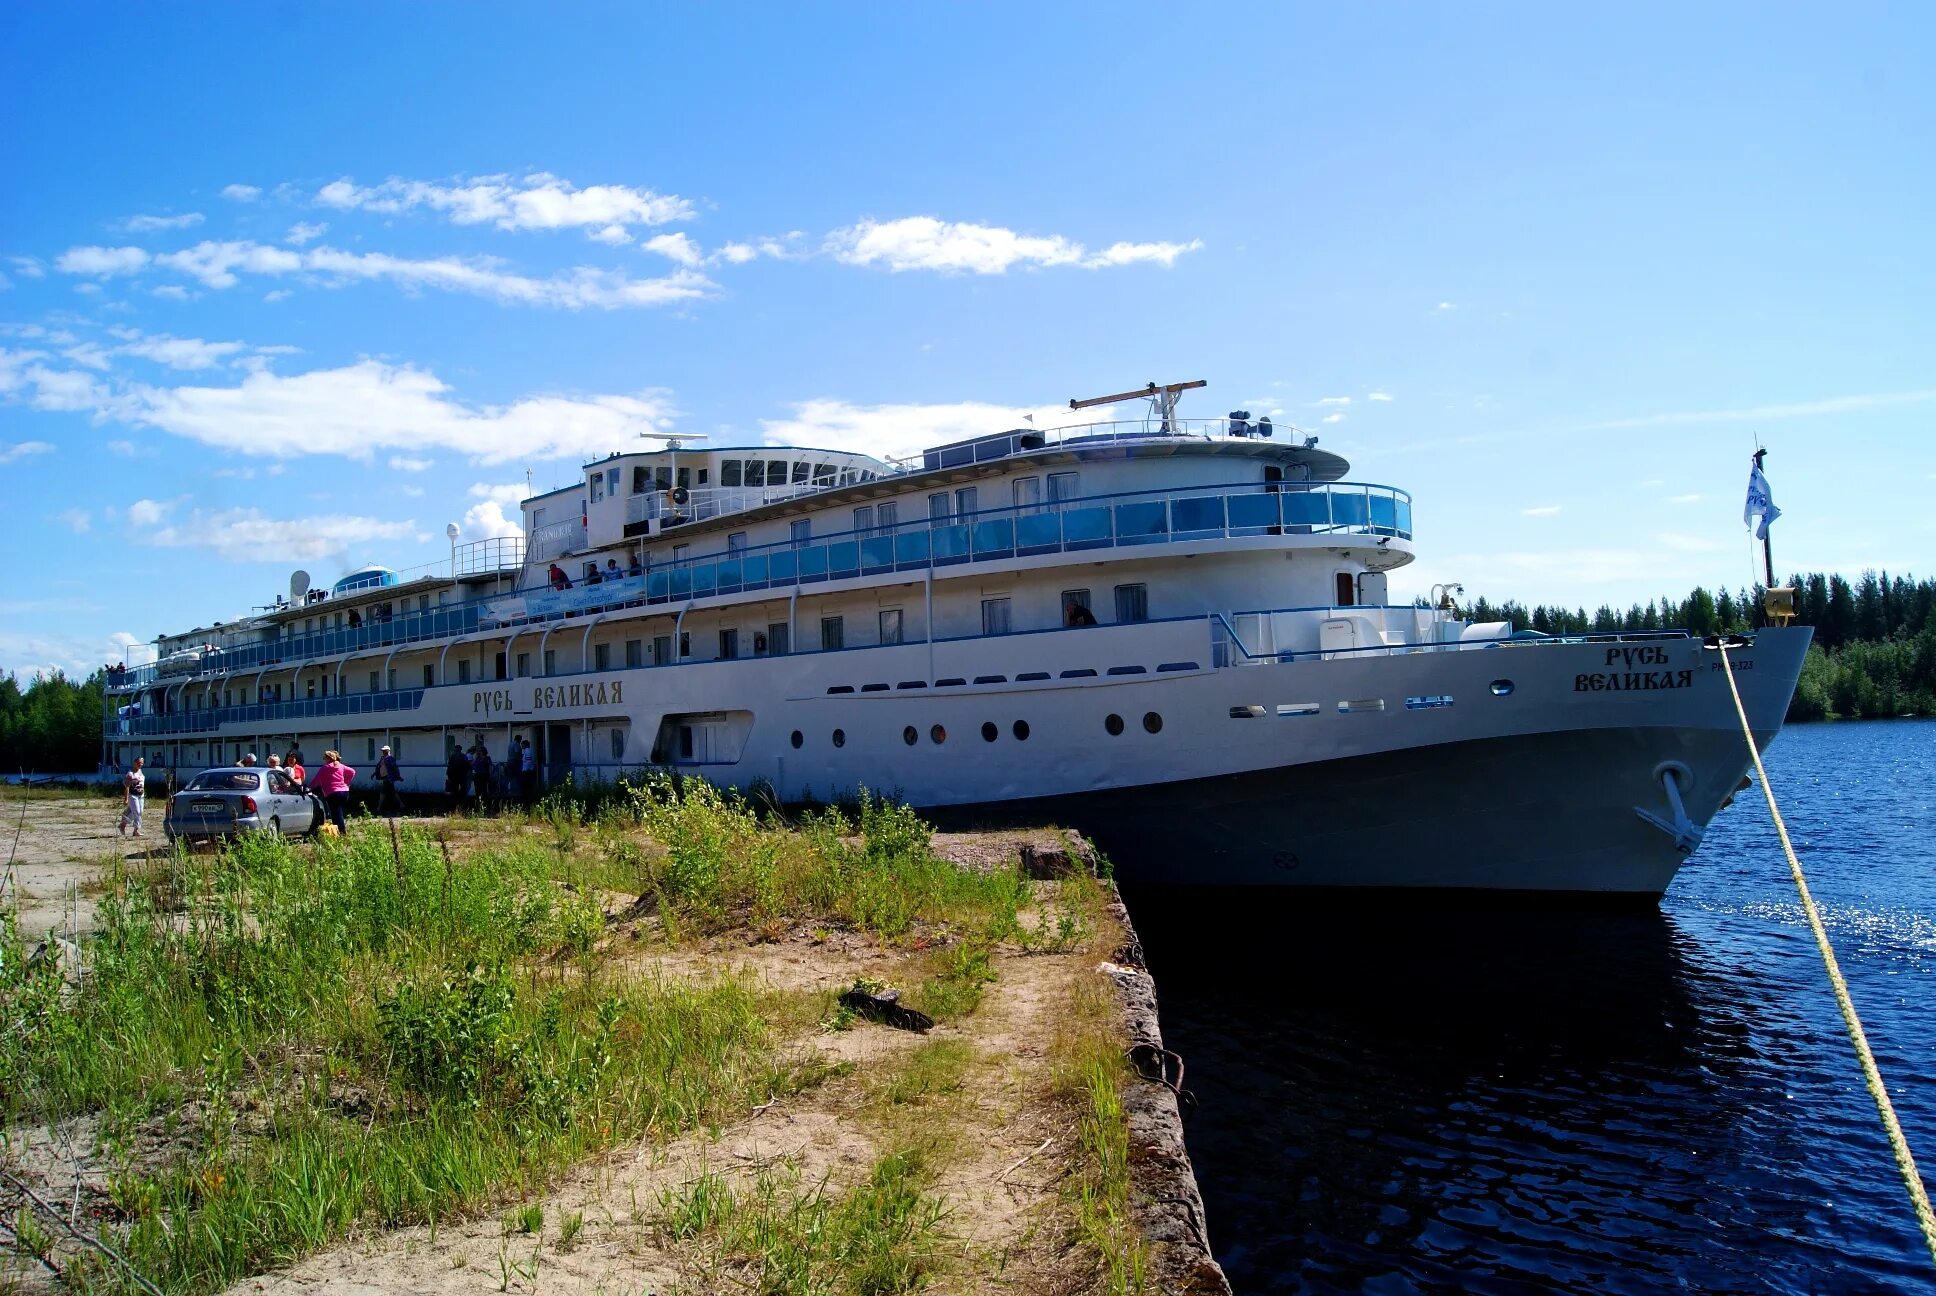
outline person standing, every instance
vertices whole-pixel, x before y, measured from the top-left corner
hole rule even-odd
[[[299,789],[306,790],[306,772],[302,763],[300,749],[292,746],[285,755],[283,761],[283,768]]]
[[[461,747],[452,743],[447,760],[446,775],[446,791],[450,799],[450,811],[454,813],[465,807],[468,799],[470,775],[470,760]]]
[[[521,743],[521,752],[520,759],[522,778],[522,797],[525,808],[529,809],[535,802],[538,783],[536,754],[529,738],[524,738]]]
[[[482,737],[476,740],[471,754],[473,795],[480,812],[488,812],[492,793],[492,761]]]
[[[117,830],[125,835],[132,826],[132,835],[137,838],[141,836],[142,815],[144,806],[145,788],[144,757],[136,756],[123,779],[124,808]]]
[[[346,818],[350,787],[356,774],[354,769],[342,763],[339,753],[334,750],[327,750],[324,755],[324,763],[313,779],[312,790],[324,800],[329,816],[339,835],[346,833]]]
[[[400,798],[396,789],[401,777],[400,768],[390,746],[385,745],[381,749],[374,776],[380,785],[378,813],[394,818],[401,810]]]

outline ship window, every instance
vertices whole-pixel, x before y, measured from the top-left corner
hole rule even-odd
[[[654,474],[655,480],[655,489],[662,492],[672,489],[672,471],[670,466],[657,467]]]
[[[652,649],[652,660],[655,665],[666,664],[671,658],[671,647],[672,641],[670,635],[659,635],[654,637]]]
[[[1068,502],[1077,498],[1079,485],[1079,474],[1075,472],[1050,473],[1047,478],[1048,490],[1048,498],[1051,504]]]
[[[803,746],[804,738],[803,733],[798,730],[793,730],[790,735],[790,741],[792,748],[799,749]]]
[[[765,485],[765,462],[761,460],[749,460],[744,463],[743,478],[743,485],[749,487],[761,487]]]
[[[1115,618],[1120,623],[1142,622],[1148,620],[1147,585],[1140,583],[1115,586],[1114,590],[1115,608]]]
[[[689,488],[691,484],[691,478],[692,470],[687,467],[679,467],[676,473],[676,485],[681,488]]]
[[[599,643],[593,646],[593,669],[602,671],[610,668],[610,644]]]
[[[531,659],[529,651],[517,654],[516,661],[516,675],[521,678],[531,676]],[[391,685],[394,687],[394,680]]]
[[[679,635],[678,652],[679,658],[683,660],[691,657],[691,632],[680,631]]]
[[[1107,715],[1104,722],[1106,731],[1113,736],[1120,736],[1124,730],[1124,721],[1120,715],[1112,713]]]
[[[837,728],[832,733],[832,742],[835,747],[843,747],[845,742],[845,737],[844,730]]]
[[[898,504],[894,502],[887,502],[879,505],[877,510],[879,530],[883,533],[891,533],[895,528],[898,522]]]
[[[813,467],[812,474],[814,485],[829,486],[833,485],[836,477],[836,468],[832,465],[817,462]]]
[[[902,643],[902,611],[898,609],[882,609],[879,614],[879,644],[890,645]]]
[[[766,478],[768,486],[783,486],[787,484],[788,478],[788,465],[786,461],[780,460],[769,460],[767,464]]]
[[[604,475],[601,471],[593,474],[590,480],[590,502],[600,502],[603,498]]]
[[[1143,718],[1143,726],[1148,733],[1155,734],[1159,733],[1164,725],[1161,715],[1153,711],[1145,714]]]
[[[686,760],[691,760],[694,755],[694,748],[693,727],[689,725],[679,725],[679,745],[681,757]]]
[[[993,743],[997,738],[999,731],[997,726],[992,722],[984,722],[981,728],[981,735],[985,742]]]
[[[466,659],[460,659],[458,663],[458,683],[471,683],[471,662]]]
[[[1018,720],[1013,723],[1012,731],[1016,740],[1027,740],[1031,729],[1025,720]]]
[[[791,521],[789,528],[790,532],[790,542],[794,548],[802,548],[808,543],[811,537],[811,522],[808,518]]]
[[[1033,476],[1015,479],[1012,484],[1014,505],[1018,511],[1033,512],[1039,508],[1041,501],[1041,478]]]
[[[631,487],[631,494],[638,494],[645,493],[649,486],[650,476],[647,468],[643,466],[634,466]]]
[[[672,549],[672,561],[675,566],[684,563],[689,556],[691,545],[687,544],[675,544]]]
[[[906,745],[913,746],[918,742],[919,735],[917,730],[914,726],[910,725],[904,728],[903,738]]]
[[[624,729],[615,727],[609,731],[610,737],[611,756],[614,762],[622,760],[624,753]]]
[[[962,487],[954,491],[955,513],[964,517],[974,513],[978,507],[978,489],[974,487]]]
[[[643,652],[644,644],[642,639],[630,639],[625,642],[625,666],[629,669],[642,667],[644,663],[644,657]]]
[[[820,618],[820,643],[823,651],[832,651],[844,648],[844,618],[839,616]]]
[[[504,652],[500,651],[494,654],[494,678],[499,681],[505,680],[507,676],[507,669],[506,656]],[[373,690],[375,685],[373,675]]]
[[[1353,606],[1355,599],[1355,582],[1351,572],[1340,571],[1335,574],[1335,606]]]
[[[369,674],[369,692],[374,693],[380,691],[380,671],[371,671]]]
[[[556,650],[544,649],[542,656],[543,673],[546,677],[556,674]]]
[[[1514,690],[1514,685],[1511,680],[1501,679],[1491,682],[1489,687],[1492,694],[1497,697],[1504,697],[1510,695]]]
[[[738,632],[736,628],[719,630],[719,659],[724,660],[736,659],[738,655]]]
[[[727,553],[731,555],[743,553],[747,547],[747,533],[743,531],[729,534],[727,538]]]
[[[423,666],[423,684],[426,689],[434,686],[434,666],[427,664]],[[327,680],[323,681],[326,693]],[[314,687],[312,683],[312,697],[314,694]]]
[[[937,724],[931,727],[930,732],[930,737],[932,742],[938,746],[946,742],[946,731],[944,726]]]
[[[766,637],[767,643],[765,651],[771,656],[784,656],[790,652],[790,624],[783,622],[768,623]]]
[[[874,525],[874,508],[870,506],[864,506],[853,509],[853,530],[857,536],[866,536],[872,533]]]
[[[1085,589],[1062,590],[1060,597],[1064,625],[1072,627],[1091,625],[1095,624],[1091,599],[1091,590]]]
[[[1321,709],[1320,704],[1313,702],[1278,704],[1276,708],[1276,715],[1282,718],[1320,714]]]
[[[810,466],[805,460],[791,464],[791,484],[796,485],[807,484]]]
[[[1265,708],[1261,705],[1253,704],[1251,705],[1237,705],[1229,708],[1229,716],[1234,719],[1263,718],[1266,714]]]
[[[1011,600],[1007,597],[986,599],[981,600],[982,630],[983,635],[1001,635],[1011,633]]]

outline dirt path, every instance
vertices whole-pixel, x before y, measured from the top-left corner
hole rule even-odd
[[[118,833],[119,799],[81,792],[9,788],[0,793],[0,865],[12,854],[11,871],[0,868],[0,905],[19,904],[21,933],[31,939],[57,929],[81,933],[93,930],[94,899],[117,862],[140,860],[150,845],[159,853],[167,849],[159,836],[160,798],[149,798],[148,820],[142,840],[131,840]]]

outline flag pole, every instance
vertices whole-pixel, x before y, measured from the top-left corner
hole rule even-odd
[[[1772,564],[1772,550],[1769,532],[1771,528],[1764,522],[1760,528],[1762,535],[1766,579],[1764,588],[1771,589],[1775,587]],[[1762,462],[1768,451],[1764,448],[1755,450],[1752,458],[1755,471],[1759,473],[1762,469]]]

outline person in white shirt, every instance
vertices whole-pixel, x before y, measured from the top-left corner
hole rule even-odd
[[[133,837],[140,837],[145,791],[144,757],[136,756],[123,781],[124,799],[124,809],[117,828],[124,835],[132,828]]]
[[[527,808],[533,804],[536,798],[538,784],[536,754],[530,741],[527,737],[521,741],[522,792],[524,803]]]

